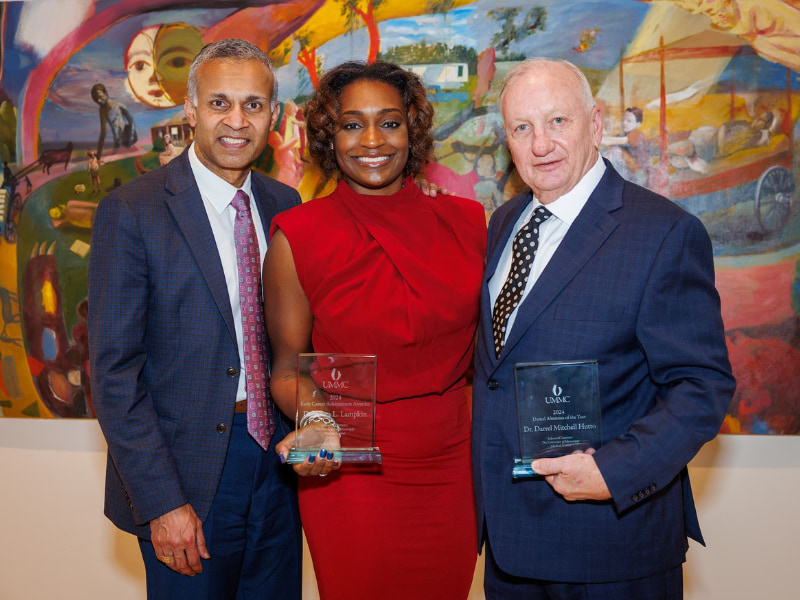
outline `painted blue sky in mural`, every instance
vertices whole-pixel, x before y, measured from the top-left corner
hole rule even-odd
[[[509,51],[530,56],[554,56],[568,59],[583,67],[604,70],[612,68],[619,58],[621,50],[627,43],[649,9],[648,4],[631,0],[592,0],[584,2],[554,1],[546,2],[481,0],[475,3],[452,11],[445,15],[428,15],[405,19],[397,19],[380,24],[383,49],[424,41],[431,43],[442,42],[454,45],[462,44],[480,51],[491,46],[494,34],[500,30],[501,23],[488,14],[491,10],[519,8],[520,12],[515,20],[521,25],[528,10],[537,6],[547,8],[547,29],[510,44]],[[600,29],[597,41],[591,52],[580,53],[573,50],[579,40],[577,33],[588,28]]]

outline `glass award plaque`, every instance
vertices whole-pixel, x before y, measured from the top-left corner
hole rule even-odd
[[[298,464],[319,453],[321,448],[333,451],[335,460],[354,463],[382,463],[382,456],[375,444],[376,378],[377,355],[304,353],[298,355],[296,405],[296,446],[291,448],[287,459],[287,463]],[[330,437],[331,429],[338,429],[340,448],[334,448],[324,445],[323,436],[326,432]],[[329,427],[311,426],[320,423]]]
[[[555,457],[599,447],[602,439],[601,416],[599,396],[598,367],[596,360],[574,361],[519,363],[515,365],[515,383],[521,456],[516,458],[512,474],[513,479],[536,477],[530,465],[534,459]]]

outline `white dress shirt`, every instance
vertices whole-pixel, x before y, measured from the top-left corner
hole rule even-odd
[[[539,243],[528,280],[518,305],[510,315],[506,328],[506,339],[513,326],[518,309],[554,254],[570,228],[604,174],[606,165],[598,155],[597,161],[572,190],[546,205],[552,216],[539,226]],[[488,283],[492,310],[509,273],[511,266],[511,258],[514,238],[519,230],[531,219],[534,210],[542,204],[535,196],[516,222],[503,250],[496,269]]]
[[[249,173],[241,188],[234,187],[207,168],[196,155],[194,143],[187,150],[191,168],[201,194],[208,219],[215,239],[223,269],[231,305],[235,327],[240,364],[244,366],[243,338],[237,260],[234,238],[234,223],[237,211],[230,204],[239,188],[250,197],[250,209],[257,237],[262,265],[267,248],[267,240],[251,190],[251,174]],[[245,385],[245,369],[241,367],[236,400],[247,400]]]

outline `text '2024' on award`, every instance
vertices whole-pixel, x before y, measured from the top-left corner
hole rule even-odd
[[[377,359],[375,355],[357,354],[332,354],[307,353],[298,355],[296,406],[296,444],[290,451],[287,461],[296,465],[319,453],[321,448],[334,452],[335,459],[343,462],[362,463],[382,463],[382,456],[375,444],[376,378]]]
[[[521,457],[516,458],[512,474],[513,479],[536,477],[530,465],[535,458],[554,457],[601,446],[602,437],[597,360],[580,361],[540,362],[521,363],[515,364],[515,381]]]

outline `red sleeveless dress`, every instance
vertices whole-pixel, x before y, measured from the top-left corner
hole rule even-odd
[[[301,285],[306,292],[314,319],[312,337],[314,352],[373,353],[378,356],[376,442],[383,455],[383,465],[368,466],[347,464],[327,477],[300,477],[300,509],[322,600],[464,600],[469,594],[476,558],[476,529],[470,458],[470,420],[464,376],[471,363],[484,262],[486,230],[484,209],[475,201],[441,195],[434,199],[424,196],[409,177],[400,192],[389,196],[359,195],[342,181],[332,195],[311,201],[274,217],[272,230],[281,229],[289,241]]]

